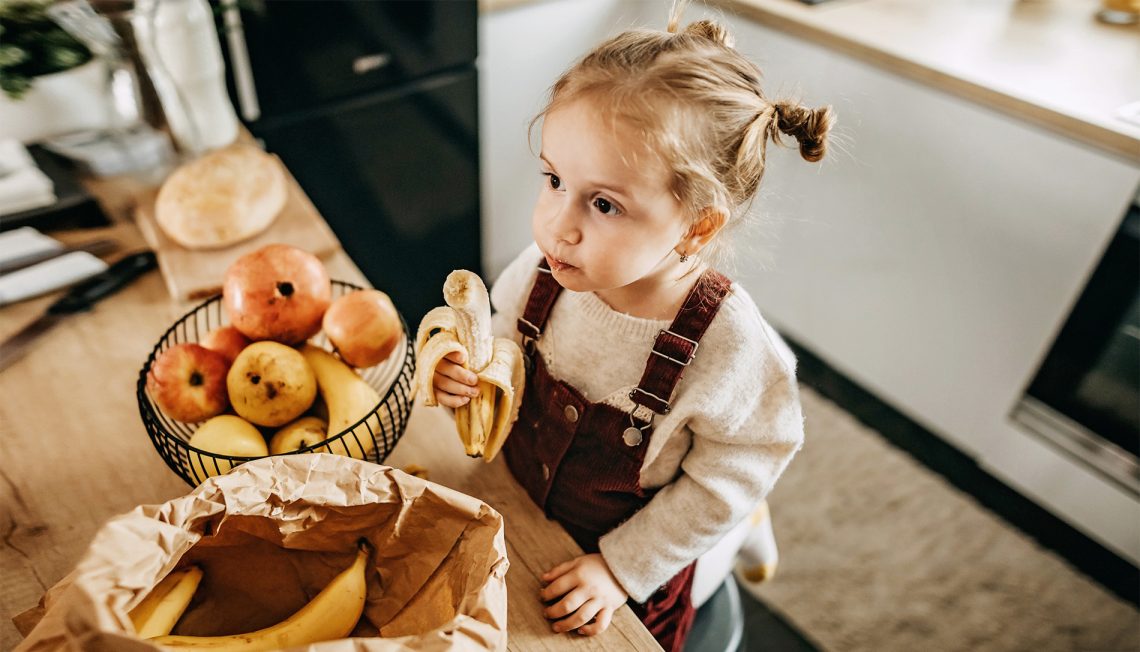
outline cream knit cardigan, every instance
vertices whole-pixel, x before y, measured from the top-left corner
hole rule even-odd
[[[644,602],[669,579],[716,544],[760,503],[803,443],[803,421],[795,376],[795,357],[776,331],[768,325],[747,293],[735,283],[699,344],[698,352],[674,392],[669,414],[654,416],[653,429],[639,479],[643,488],[661,488],[645,507],[600,539],[600,552],[621,585],[636,602]],[[643,319],[615,311],[594,294],[562,290],[537,346],[551,374],[575,387],[591,402],[604,402],[626,411],[636,408],[638,416],[648,417],[651,413],[627,397],[640,380],[656,336],[672,321]],[[494,334],[522,342],[516,325],[534,283],[542,253],[532,243],[502,273],[491,288]]]

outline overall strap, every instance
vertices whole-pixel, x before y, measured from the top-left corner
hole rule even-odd
[[[670,407],[669,400],[685,369],[695,357],[700,340],[717,313],[724,299],[730,292],[731,281],[720,273],[710,269],[705,271],[689,293],[676,317],[668,329],[661,331],[656,339],[638,387],[631,391],[629,396],[632,401],[659,414],[669,413]]]
[[[517,323],[518,331],[528,340],[536,340],[540,337],[555,302],[563,288],[553,277],[548,264],[544,258],[539,265],[536,280],[529,296],[522,316]]]

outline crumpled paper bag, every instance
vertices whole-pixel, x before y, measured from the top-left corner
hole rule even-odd
[[[195,563],[204,569],[203,581],[173,634],[216,635],[254,631],[288,618],[353,561],[359,538],[367,538],[375,548],[368,574],[368,595],[364,613],[351,638],[293,649],[326,652],[401,650],[507,650],[507,559],[501,515],[480,500],[384,466],[336,455],[309,454],[271,457],[244,464],[228,474],[209,479],[187,495],[160,505],[143,505],[106,523],[75,570],[45,594],[40,606],[12,619],[22,631],[35,624],[17,651],[69,650],[152,651],[159,648],[134,636],[128,613],[164,577],[175,568]]]

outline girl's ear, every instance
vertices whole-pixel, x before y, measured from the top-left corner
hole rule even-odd
[[[720,208],[714,207],[707,207],[701,211],[699,217],[691,226],[682,240],[681,249],[689,256],[697,253],[714,238],[725,225],[728,217],[727,212]]]

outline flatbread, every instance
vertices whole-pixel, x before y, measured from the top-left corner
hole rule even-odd
[[[223,248],[253,237],[268,229],[284,206],[287,198],[287,180],[278,159],[253,146],[246,144],[234,144],[207,154],[178,168],[164,183],[156,199],[155,218],[162,231],[178,244],[191,249]]]

